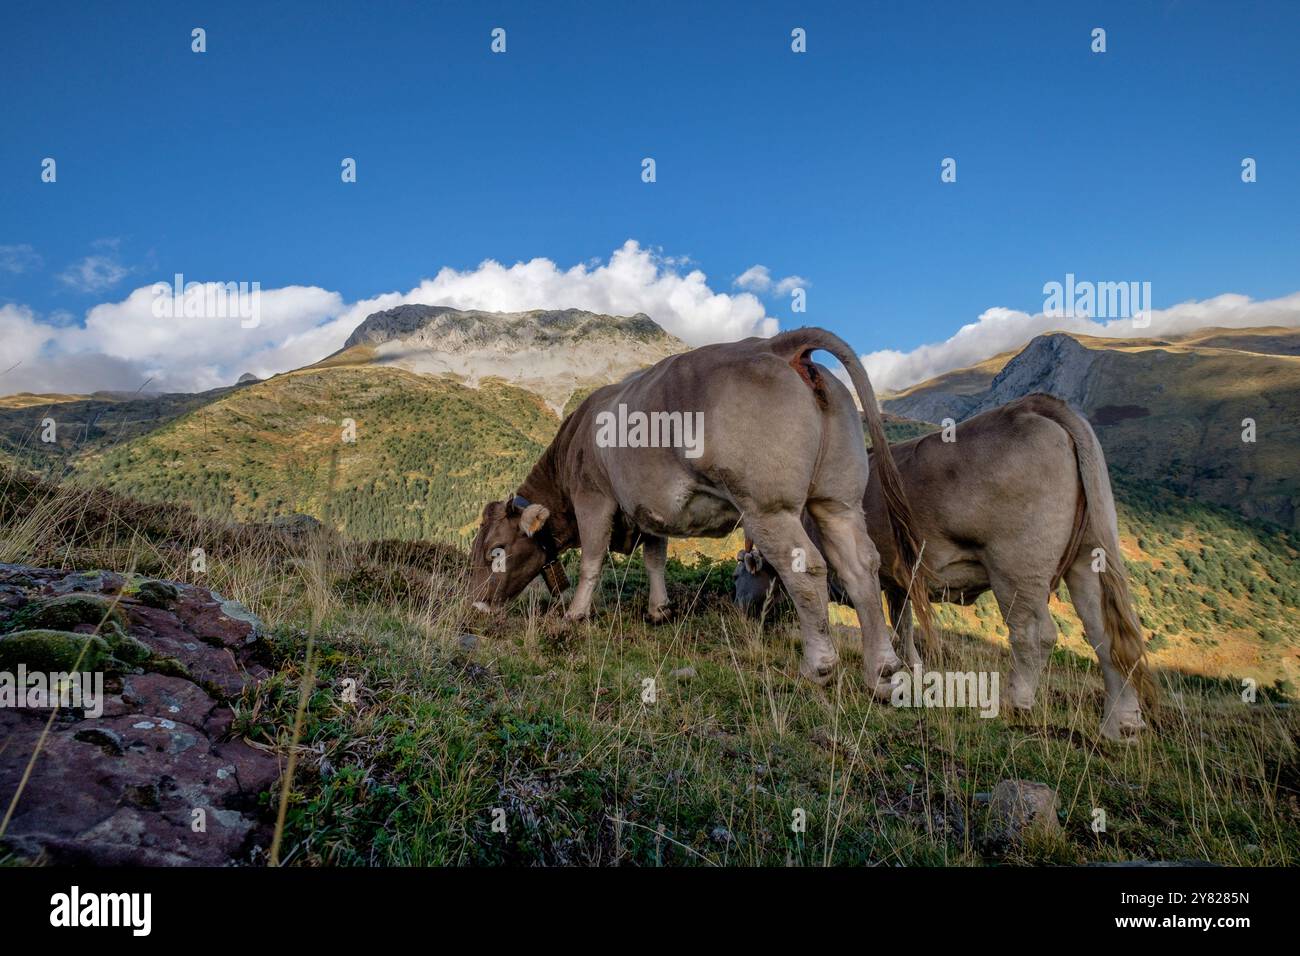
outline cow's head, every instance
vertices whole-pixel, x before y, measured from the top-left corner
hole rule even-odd
[[[471,549],[471,598],[476,608],[483,610],[503,604],[519,594],[549,565],[548,583],[554,593],[558,582],[550,579],[557,574],[560,581],[564,574],[559,568],[555,546],[547,525],[551,512],[544,506],[513,496],[505,501],[491,501],[484,507],[478,532]]]
[[[734,572],[735,600],[740,609],[751,616],[759,616],[773,588],[776,578],[775,572],[763,559],[757,548],[748,548],[737,552],[737,565]]]

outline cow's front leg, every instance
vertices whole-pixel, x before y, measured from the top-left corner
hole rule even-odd
[[[666,588],[666,565],[668,542],[666,537],[643,536],[643,557],[649,581],[649,594],[648,617],[651,623],[658,624],[668,621],[672,615]]]
[[[616,506],[612,500],[602,498],[575,500],[574,504],[581,545],[581,562],[579,580],[571,603],[565,615],[566,619],[574,621],[585,619],[589,614],[591,602],[598,584],[603,564],[609,545]]]

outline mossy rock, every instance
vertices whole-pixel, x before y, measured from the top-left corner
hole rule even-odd
[[[10,626],[14,629],[45,629],[63,631],[70,631],[79,625],[87,625],[105,630],[114,627],[126,631],[126,616],[114,600],[96,594],[73,593],[57,597],[34,601],[26,605],[12,618]]]
[[[20,663],[30,670],[50,672],[93,671],[110,659],[110,649],[107,641],[97,635],[87,635],[52,629],[27,629],[0,636],[0,670],[14,671]]]
[[[160,609],[167,609],[179,599],[179,590],[175,585],[168,582],[156,580],[146,580],[138,585],[138,596],[140,601],[148,606]]]
[[[127,665],[138,666],[149,660],[153,655],[153,651],[139,639],[129,634],[116,631],[108,636],[108,643],[114,658]]]
[[[184,664],[174,657],[155,657],[150,659],[147,670],[152,673],[183,678],[193,680],[192,676]]]

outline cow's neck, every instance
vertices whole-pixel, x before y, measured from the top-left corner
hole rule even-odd
[[[570,499],[563,486],[559,465],[562,458],[563,448],[567,443],[569,429],[563,427],[519,487],[517,493],[531,502],[545,506],[552,513],[549,522],[555,543],[560,550],[566,550],[579,545],[576,519]]]

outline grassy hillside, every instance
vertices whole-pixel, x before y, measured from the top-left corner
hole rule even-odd
[[[532,463],[553,434],[555,419],[536,395],[496,383],[472,390],[452,381],[385,368],[335,367],[304,370],[247,386],[130,443],[78,461],[75,480],[153,501],[188,503],[204,514],[246,521],[299,512],[310,514],[355,538],[462,539],[488,497],[504,496]],[[345,441],[345,421],[355,422],[355,441]]]
[[[47,477],[58,478],[70,473],[81,460],[139,438],[233,391],[228,387],[201,393],[172,393],[137,395],[102,393],[87,396],[21,393],[0,398],[0,462],[17,465]],[[47,418],[54,422],[53,441],[45,441]]]
[[[330,364],[238,388],[134,441],[75,458],[75,481],[85,487],[102,486],[149,502],[189,504],[208,517],[256,522],[291,513],[308,513],[357,540],[390,538],[466,545],[485,499],[504,496],[517,485],[553,434],[558,422],[536,395],[499,383],[472,390],[450,379],[419,376],[396,369]],[[1195,674],[1252,676],[1265,685],[1300,686],[1300,623],[1287,610],[1300,604],[1296,535],[1250,523],[1226,509],[1192,503],[1154,483],[1128,479],[1116,471],[1122,538],[1141,615],[1153,637],[1151,648],[1157,662]],[[1005,630],[990,595],[969,609],[945,609],[945,622],[989,641],[1005,642]],[[670,554],[687,563],[731,560],[742,542],[739,531],[726,539],[673,541]],[[1069,602],[1053,602],[1065,646],[1087,655],[1082,629]],[[932,427],[889,416],[886,429],[894,441],[910,438]],[[342,441],[344,418],[356,421],[356,443]],[[838,622],[853,623],[851,611],[835,609]]]
[[[292,541],[263,529],[231,528],[169,508],[140,506],[99,492],[70,491],[0,477],[0,560],[165,574],[209,586],[250,606],[267,623],[273,674],[240,703],[233,732],[295,764],[281,854],[287,865],[495,864],[740,865],[1074,863],[1136,859],[1202,859],[1230,865],[1294,865],[1300,858],[1300,715],[1266,691],[1254,705],[1241,702],[1237,684],[1159,673],[1165,703],[1149,717],[1154,732],[1135,745],[1104,744],[1095,738],[1102,684],[1092,661],[1060,647],[1048,667],[1039,707],[1023,720],[982,719],[967,710],[905,710],[882,705],[863,690],[856,631],[837,627],[841,677],[824,691],[797,679],[797,631],[788,619],[759,626],[736,615],[725,602],[731,566],[669,564],[670,595],[684,614],[664,628],[644,626],[645,577],[639,561],[618,562],[607,570],[593,621],[569,626],[532,596],[493,619],[467,618],[458,568],[437,554],[354,545],[328,532]],[[1062,832],[1012,846],[984,839],[988,792],[1007,777],[1043,781],[1058,791]],[[950,626],[931,667],[1007,671],[1006,649]],[[195,539],[210,543],[214,557],[201,577],[188,570],[187,549]],[[358,702],[344,699],[345,678],[356,682]],[[1103,833],[1091,828],[1098,808],[1106,813]]]

